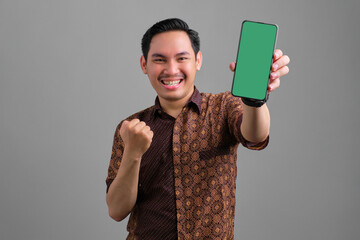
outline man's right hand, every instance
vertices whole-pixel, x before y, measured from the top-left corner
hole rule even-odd
[[[136,159],[140,160],[143,154],[147,151],[151,144],[153,136],[153,132],[151,131],[150,127],[146,125],[146,123],[138,119],[134,119],[130,121],[124,120],[120,129],[120,135],[125,145],[124,151],[125,151]]]
[[[106,201],[109,209],[109,214],[115,221],[120,221],[127,217],[135,205],[138,191],[139,175],[140,164],[142,155],[147,151],[151,144],[153,136],[153,133],[150,128],[146,123],[141,121],[138,119],[134,119],[130,121],[126,120],[122,122],[119,133],[124,143],[124,151],[123,151],[121,163],[116,176],[110,186],[106,197]]]

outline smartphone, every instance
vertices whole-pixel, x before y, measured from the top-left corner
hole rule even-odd
[[[246,20],[242,22],[242,24],[235,71],[234,74],[232,89],[232,95],[239,97],[244,97],[255,100],[263,100],[267,97],[269,81],[273,59],[273,55],[277,38],[278,26],[275,24],[271,24]]]

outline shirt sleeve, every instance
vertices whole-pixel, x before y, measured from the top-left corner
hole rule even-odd
[[[227,113],[228,119],[228,126],[231,133],[236,139],[239,142],[245,147],[249,149],[256,150],[261,150],[265,148],[268,144],[269,140],[269,135],[264,141],[260,142],[251,142],[246,140],[242,135],[240,126],[241,126],[243,114],[243,109],[240,98],[233,96],[229,91],[225,93],[225,105]]]
[[[110,186],[117,174],[122,158],[124,148],[124,144],[120,136],[120,132],[121,122],[116,128],[113,141],[112,152],[110,162],[108,169],[108,174],[106,179],[106,183],[107,187],[106,192],[108,192]]]

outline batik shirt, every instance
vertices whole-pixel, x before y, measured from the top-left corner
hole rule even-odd
[[[139,176],[138,199],[131,213],[127,228],[129,232],[127,239],[224,239],[234,239],[235,196],[237,165],[236,166],[238,143],[250,149],[260,150],[268,146],[269,136],[265,141],[258,143],[248,142],[242,135],[240,129],[243,110],[240,98],[235,97],[229,92],[217,94],[201,93],[196,88],[190,100],[176,119],[163,112],[157,98],[154,106],[148,108],[131,116],[127,120],[137,118],[147,123],[154,132],[153,142],[148,150],[142,157]],[[121,162],[124,145],[119,133],[121,122],[117,127],[115,133],[112,153],[106,181],[108,188],[116,175]]]

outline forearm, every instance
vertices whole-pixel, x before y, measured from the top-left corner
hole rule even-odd
[[[106,201],[108,206],[109,212],[110,217],[117,221],[121,221],[130,213],[136,202],[138,190],[138,184],[140,163],[140,159],[132,156],[125,150],[123,156],[121,164],[118,171],[117,175],[110,186],[106,197]]]
[[[265,140],[269,134],[270,128],[270,116],[268,108],[266,104],[262,105],[262,106],[257,108],[248,106],[243,103],[243,109],[244,109],[242,122],[241,125],[241,132],[243,136],[247,141],[254,142],[260,142]]]

